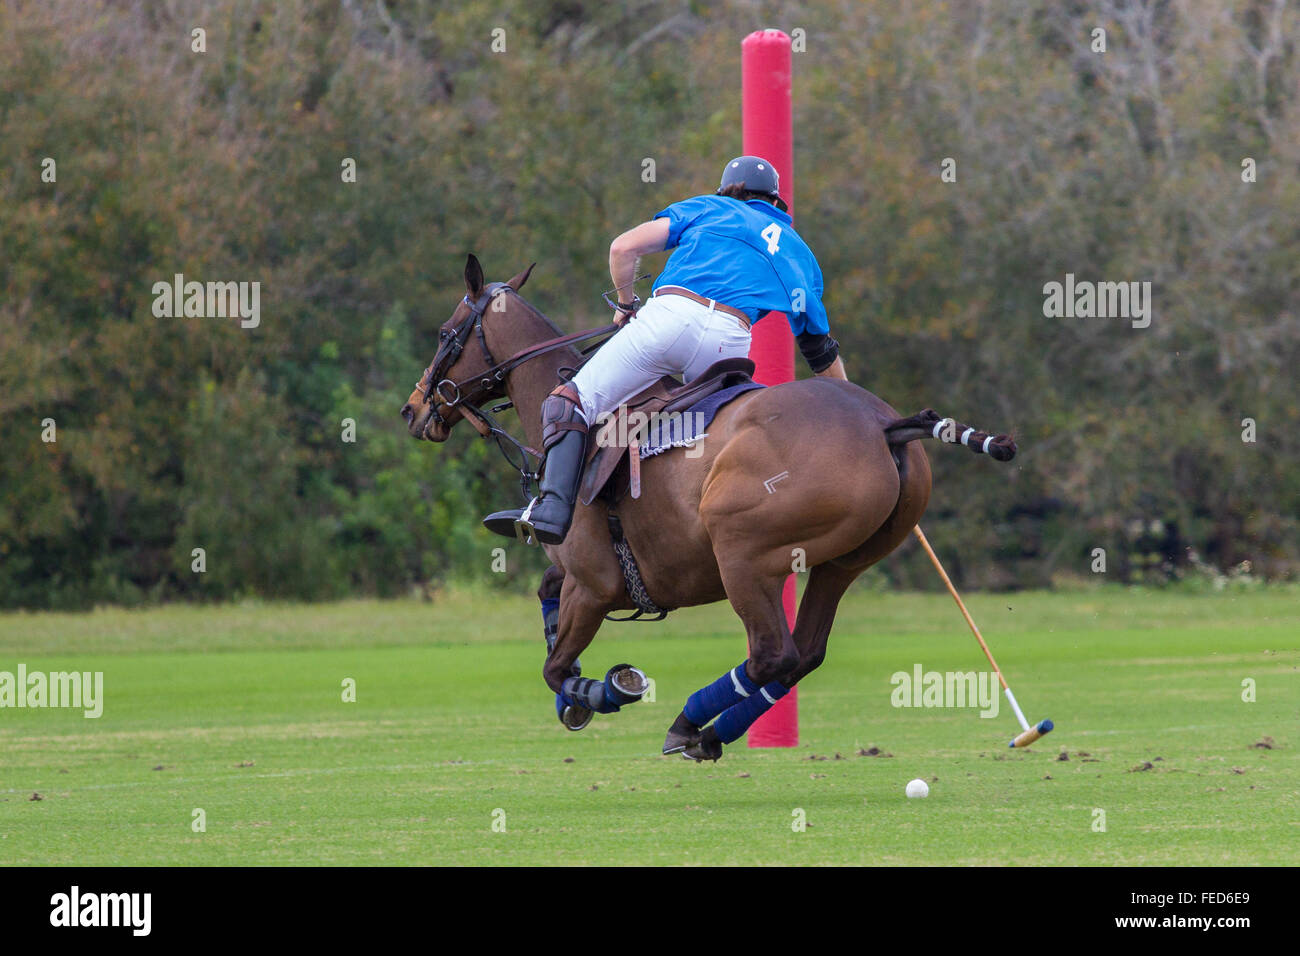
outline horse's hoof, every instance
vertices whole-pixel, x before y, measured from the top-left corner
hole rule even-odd
[[[606,676],[606,680],[623,699],[618,700],[620,706],[640,699],[648,690],[650,685],[648,677],[639,669],[628,664],[620,664],[611,669]]]
[[[716,762],[722,756],[723,746],[711,726],[703,731],[687,745],[683,752],[683,756],[698,762],[707,760]]]
[[[560,715],[560,720],[569,731],[579,731],[585,728],[590,722],[594,714],[592,710],[582,707],[571,705],[565,705]]]
[[[680,713],[667,733],[662,752],[665,756],[683,752],[694,738],[698,737],[700,730],[686,718],[685,713]]]

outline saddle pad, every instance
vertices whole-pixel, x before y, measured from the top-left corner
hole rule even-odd
[[[709,425],[719,410],[739,395],[752,390],[766,387],[757,382],[748,381],[723,389],[704,398],[679,414],[656,417],[652,421],[644,441],[640,446],[639,457],[643,459],[657,455],[672,448],[690,445],[704,436]]]

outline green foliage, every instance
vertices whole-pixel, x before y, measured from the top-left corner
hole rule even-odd
[[[464,252],[477,252],[495,279],[539,261],[526,294],[569,331],[602,322],[608,240],[673,200],[710,189],[722,160],[739,151],[739,39],[752,28],[804,28],[808,50],[795,54],[796,215],[827,276],[827,301],[851,376],[907,413],[924,406],[1019,437],[1023,452],[1010,469],[935,448],[935,493],[926,525],[965,586],[1024,587],[1086,572],[1092,548],[1107,548],[1111,576],[1143,581],[1179,579],[1197,560],[1223,574],[1249,560],[1253,577],[1292,578],[1300,564],[1299,255],[1296,11],[1259,2],[1099,3],[1085,15],[1060,4],[806,4],[760,24],[750,3],[347,2],[191,0],[165,5],[54,1],[0,7],[0,606],[76,606],[161,599],[399,593],[460,577],[527,591],[543,559],[484,533],[479,516],[518,500],[517,484],[492,447],[463,427],[438,448],[410,441],[396,413],[434,349],[433,332],[457,302]],[[1043,285],[1070,272],[1082,279],[1153,282],[1153,325],[1043,317]],[[152,285],[179,272],[190,279],[261,282],[262,324],[247,330],[233,320],[154,317]],[[912,552],[882,569],[894,584],[933,586],[930,569]],[[1108,29],[1107,53],[1088,50],[1093,26]],[[209,549],[208,573],[189,570],[195,546]],[[207,29],[207,53],[189,51],[193,25]],[[509,574],[490,570],[496,546],[507,547]],[[956,159],[957,183],[939,181],[943,158]],[[1241,182],[1242,158],[1255,160],[1257,182]],[[57,182],[41,181],[44,158],[57,160]],[[1242,419],[1257,422],[1258,441],[1241,441]],[[40,440],[45,418],[57,422],[58,442]],[[341,180],[344,159],[356,160],[356,183]],[[343,418],[355,420],[355,442],[342,441]]]
[[[292,594],[314,597],[330,597],[337,583],[336,564],[340,557],[330,546],[330,518],[318,514],[314,501],[298,494],[300,469],[307,463],[308,450],[280,439],[287,429],[284,413],[265,391],[258,375],[243,371],[225,388],[207,379],[200,383],[189,411],[182,468],[186,478],[185,501],[175,547],[175,575],[195,581],[186,588],[204,596],[235,597],[256,594]],[[195,548],[204,549],[204,571],[192,571]]]
[[[450,440],[461,448],[432,450],[411,440],[403,428],[394,428],[394,395],[407,393],[402,385],[414,382],[422,372],[413,348],[406,313],[399,306],[388,313],[372,350],[374,366],[381,376],[360,396],[349,382],[339,386],[333,398],[331,426],[341,435],[346,419],[355,423],[355,442],[347,442],[330,490],[329,504],[336,521],[333,544],[350,576],[349,587],[366,593],[399,594],[428,582],[470,578],[517,589],[533,589],[545,563],[538,552],[509,547],[509,543],[484,531],[478,524],[482,515],[513,503],[522,493],[493,444],[478,439],[474,432],[456,435]],[[507,547],[506,573],[493,573],[493,549]]]

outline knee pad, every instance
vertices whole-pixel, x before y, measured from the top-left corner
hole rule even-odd
[[[588,430],[588,424],[581,409],[581,398],[576,388],[570,383],[564,383],[551,392],[542,404],[541,414],[543,427],[543,450],[547,451],[569,431],[577,431],[585,434]]]

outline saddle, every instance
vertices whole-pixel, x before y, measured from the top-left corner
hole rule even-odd
[[[713,363],[691,383],[684,385],[672,376],[664,376],[618,408],[608,422],[589,428],[585,472],[578,494],[583,504],[589,504],[602,493],[612,503],[617,503],[629,489],[634,466],[629,461],[628,448],[640,438],[635,427],[629,427],[628,418],[634,413],[644,416],[684,412],[709,396],[732,386],[751,383],[756,364],[746,358],[731,358]]]

